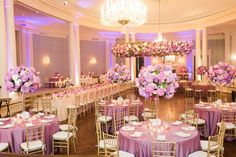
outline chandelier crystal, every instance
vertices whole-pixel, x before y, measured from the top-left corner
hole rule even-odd
[[[136,27],[141,25],[145,23],[147,19],[147,9],[144,3],[143,4],[143,0],[105,0],[105,3],[101,6],[100,19],[101,23],[107,26],[123,26]]]

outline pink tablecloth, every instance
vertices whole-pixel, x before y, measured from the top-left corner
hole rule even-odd
[[[193,84],[192,83],[191,88],[195,90],[195,89],[200,90],[204,91],[203,92],[203,96],[202,94],[203,97],[207,97],[207,90],[214,90],[215,88],[216,87],[210,84]]]
[[[152,157],[151,144],[152,139],[156,139],[158,135],[151,135],[149,130],[147,126],[145,121],[141,126],[135,126],[135,130],[136,131],[144,132],[142,136],[137,138],[129,136],[134,132],[134,131],[124,131],[121,127],[119,134],[119,147],[121,150],[129,152],[135,155],[135,157]],[[166,139],[167,141],[176,142],[176,157],[186,157],[191,153],[197,151],[201,149],[200,144],[200,137],[197,130],[191,131],[185,131],[181,130],[181,127],[186,126],[186,124],[181,124],[178,126],[174,126],[170,125],[168,130],[166,130],[160,134],[165,135],[166,135]],[[191,133],[191,137],[178,137],[178,136],[174,134],[179,131]]]
[[[24,142],[26,142],[26,129],[25,122],[20,123],[22,124],[15,124],[13,127],[5,129],[1,128],[0,129],[0,142],[4,142],[9,143],[10,147],[10,150],[15,153],[20,153],[21,147],[20,149],[20,144]],[[46,147],[46,154],[50,154],[52,151],[52,135],[58,131],[59,129],[58,125],[59,126],[57,118],[53,118],[52,120],[54,121],[47,123],[42,123],[39,121],[43,119],[44,118],[39,118],[36,120],[31,122],[35,125],[44,125],[44,136],[45,136],[44,140]],[[10,123],[10,120],[9,120],[5,122],[4,121],[4,125]]]
[[[198,113],[199,117],[200,118],[205,120],[206,122],[206,128],[207,126],[206,134],[207,136],[211,136],[216,134],[217,128],[217,123],[221,121],[221,119],[222,111],[236,114],[236,105],[229,105],[229,107],[222,109],[221,109],[217,107],[212,104],[209,104],[207,103],[203,106],[201,106],[195,105],[195,112]]]
[[[130,102],[126,104],[116,105],[112,106],[114,105],[110,102],[108,102],[106,103],[107,107],[107,112],[106,114],[110,116],[113,116],[113,113],[118,112],[123,110],[127,116],[128,110],[128,105],[131,105],[132,103],[132,101],[128,101]],[[138,110],[139,115],[138,115],[140,119],[141,117],[141,116],[144,111],[144,104],[140,101],[141,102],[137,104]]]

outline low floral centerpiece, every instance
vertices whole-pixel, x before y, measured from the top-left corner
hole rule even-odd
[[[230,65],[227,63],[219,62],[219,63],[213,66],[212,66],[209,68],[208,77],[212,82],[213,84],[221,86],[227,85],[231,83],[233,83],[235,76],[235,71],[236,73],[234,66]]]
[[[142,68],[136,80],[136,86],[138,87],[139,93],[142,96],[146,98],[154,97],[163,96],[168,99],[172,98],[173,97],[176,90],[179,86],[178,82],[177,81],[177,77],[175,73],[173,73],[173,70],[171,66],[160,65],[156,65],[154,66],[150,66]]]
[[[202,65],[198,67],[197,70],[197,74],[202,76],[208,74],[208,70],[207,66]]]
[[[176,72],[179,74],[185,74],[189,71],[188,70],[186,66],[180,66],[178,67]]]
[[[107,75],[106,73],[106,78],[108,82],[117,83],[121,83],[129,81],[131,77],[130,74],[130,72],[127,67],[123,64],[119,65],[120,64],[116,64],[112,69],[108,70]]]
[[[8,92],[25,93],[33,92],[34,91],[40,87],[40,83],[39,72],[36,72],[34,68],[30,67],[31,68],[27,67],[22,66],[11,69],[7,72],[5,79],[5,85],[6,89]]]

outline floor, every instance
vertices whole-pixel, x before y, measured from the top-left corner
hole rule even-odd
[[[95,125],[95,121],[94,112],[90,112],[92,113],[88,113],[85,117],[79,117],[78,120],[78,125],[79,129],[78,134],[78,142],[77,151],[72,153],[72,154],[81,155],[96,155],[97,152],[95,147],[96,143]],[[168,100],[161,98],[160,99],[160,106],[159,106],[161,113],[160,111],[159,116],[162,120],[169,121],[174,121],[179,118],[178,117],[179,114],[184,112],[184,95],[182,94],[176,94],[172,99]],[[225,147],[225,153],[224,157],[236,157],[236,141],[232,141],[234,142],[226,142],[224,143]],[[133,94],[132,93],[134,94],[134,91],[130,91],[125,93]],[[137,92],[135,95],[138,96]]]

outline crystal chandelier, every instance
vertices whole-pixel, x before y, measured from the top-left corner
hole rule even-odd
[[[147,19],[147,10],[145,5],[143,2],[143,0],[105,0],[105,2],[101,7],[100,19],[101,23],[107,26],[123,26],[136,27],[141,25],[145,23]]]
[[[165,39],[163,37],[160,26],[161,10],[161,0],[157,0],[158,2],[159,9],[159,13],[158,16],[159,14],[158,21],[158,30],[157,39],[154,40],[154,42],[158,42],[165,41]]]

